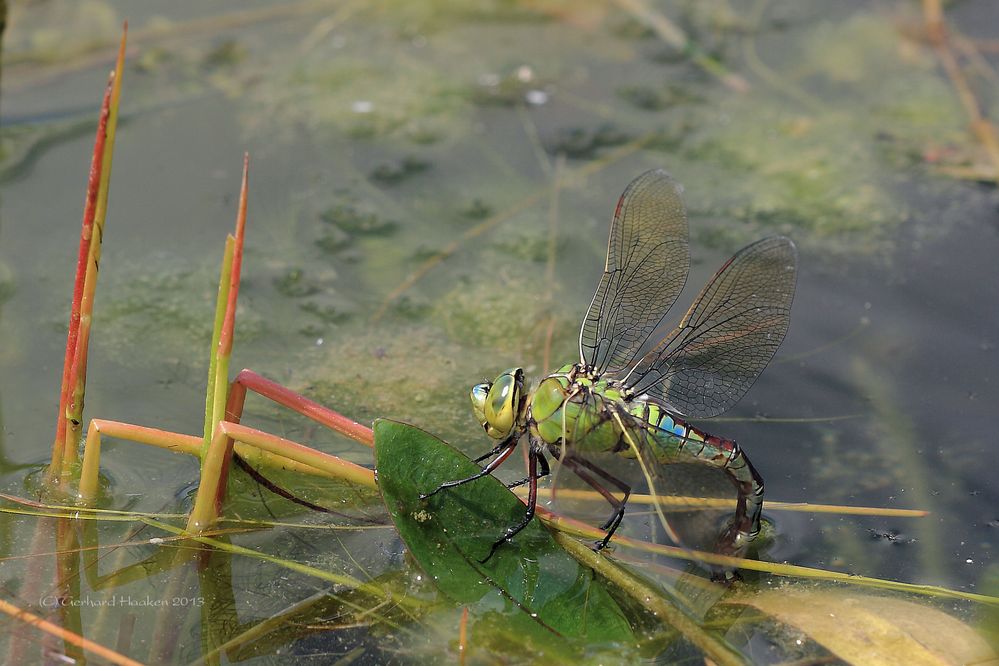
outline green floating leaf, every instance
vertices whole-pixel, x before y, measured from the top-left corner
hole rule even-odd
[[[548,633],[595,642],[634,642],[634,636],[622,610],[609,594],[605,583],[561,549],[536,519],[485,563],[480,563],[502,532],[522,518],[526,507],[492,475],[441,492],[423,501],[418,497],[445,482],[468,477],[481,469],[474,462],[437,438],[411,425],[382,419],[374,423],[375,447],[378,483],[394,523],[416,561],[443,593],[457,603],[472,604],[495,590],[505,599],[513,617],[528,618]]]

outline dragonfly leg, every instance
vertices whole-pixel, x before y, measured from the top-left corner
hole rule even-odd
[[[503,537],[494,542],[487,556],[479,561],[483,564],[489,560],[500,546],[509,541],[529,524],[535,513],[537,501],[537,488],[539,459],[543,460],[543,456],[537,451],[535,446],[531,446],[528,454],[529,492],[527,502],[527,509],[523,518],[518,524],[507,529]],[[543,464],[543,468],[549,467],[546,460]]]
[[[477,464],[482,462],[482,461],[497,455],[503,451],[506,447],[506,443],[505,441],[498,444],[492,449],[484,454],[473,460]]]
[[[539,469],[536,475],[527,477],[507,485],[507,489],[512,489],[530,482],[532,478],[539,480],[550,475],[550,467],[546,458],[541,451],[537,451],[537,460]]]
[[[486,465],[478,472],[466,478],[443,483],[431,492],[419,495],[421,500],[426,499],[445,489],[462,485],[488,475],[503,463],[515,449],[519,439],[519,433],[514,436],[509,437],[498,447],[499,451],[497,457]]]
[[[623,519],[626,505],[631,493],[631,487],[599,467],[586,460],[569,455],[561,461],[578,476],[606,499],[615,509],[613,513],[601,527],[607,534],[601,541],[597,542],[596,549],[600,550],[606,547],[613,535],[619,527]],[[591,476],[590,471],[614,486],[624,494],[620,500]]]

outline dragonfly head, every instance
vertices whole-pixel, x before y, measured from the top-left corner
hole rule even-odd
[[[494,381],[477,384],[471,389],[470,396],[475,417],[490,437],[497,439],[503,439],[509,435],[515,426],[520,409],[523,390],[524,374],[521,368],[513,368],[502,373]]]

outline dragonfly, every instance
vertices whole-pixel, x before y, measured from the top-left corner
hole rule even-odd
[[[759,533],[765,483],[741,447],[733,440],[709,434],[686,421],[717,416],[735,405],[747,392],[775,354],[787,332],[795,288],[797,256],[794,242],[783,236],[766,237],[739,250],[712,277],[672,332],[654,339],[685,284],[689,269],[689,233],[681,186],[664,170],[651,170],[632,180],[621,196],[612,219],[604,271],[579,330],[579,361],[559,367],[529,391],[522,367],[505,370],[495,380],[475,385],[470,392],[473,414],[496,446],[475,461],[484,465],[473,476],[444,483],[422,499],[493,473],[522,442],[527,441],[528,477],[514,485],[529,484],[525,515],[496,541],[485,560],[528,525],[536,510],[539,479],[550,474],[549,454],[610,502],[613,512],[602,526],[606,536],[595,545],[598,550],[606,546],[622,521],[632,487],[595,462],[593,454],[612,454],[635,461],[656,497],[662,497],[679,476],[667,470],[695,466],[713,469],[735,487],[735,509],[727,524],[718,530],[714,551],[739,557]],[[654,509],[667,536],[675,543],[685,546],[679,521],[657,502]]]

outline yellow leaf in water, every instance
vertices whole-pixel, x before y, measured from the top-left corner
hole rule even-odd
[[[999,658],[984,639],[969,626],[952,616],[932,607],[894,598],[864,595],[838,591],[810,591],[785,588],[758,594],[748,594],[725,602],[753,607],[781,622],[799,629],[838,657],[852,664],[896,666],[979,664],[999,664]]]

